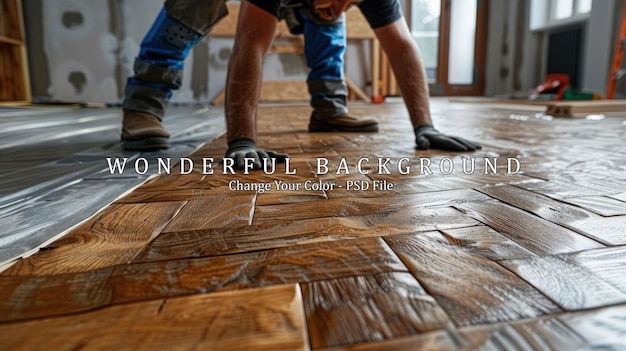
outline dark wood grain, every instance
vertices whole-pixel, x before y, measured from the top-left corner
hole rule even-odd
[[[112,307],[77,315],[6,324],[0,324],[3,348],[12,350],[61,349],[73,350],[80,349],[105,350],[129,347],[149,350],[178,349],[256,350],[307,350],[307,345],[301,294],[298,285],[282,285],[264,288],[209,294],[200,294],[188,297],[145,301]]]
[[[325,347],[387,339],[442,328],[448,323],[448,318],[436,301],[425,292],[417,281],[409,273],[392,273],[372,276],[359,276],[304,284],[302,290],[310,341],[313,349]]]
[[[457,207],[471,217],[489,226],[534,253],[541,255],[571,252],[602,247],[602,244],[573,231],[547,221],[521,210],[499,202],[484,202],[459,205]]]
[[[482,256],[466,252],[462,248],[435,240],[427,236],[413,235],[392,236],[385,239],[418,279],[429,294],[435,298],[457,326],[491,323],[538,317],[559,311],[559,308],[532,286],[494,262]]]
[[[2,275],[27,275],[56,274],[91,270],[130,262],[136,254],[161,232],[184,204],[184,202],[163,202],[165,203],[127,204],[112,205],[62,238],[54,242],[33,256],[19,260],[9,269],[3,272]]]
[[[145,262],[190,257],[196,257],[234,253],[303,244],[307,243],[388,235],[440,229],[462,228],[477,225],[476,221],[449,207],[430,209],[406,207],[402,209],[361,216],[326,218],[284,222],[273,222],[239,228],[224,228],[194,231],[164,233],[151,242],[133,261],[138,262]]]

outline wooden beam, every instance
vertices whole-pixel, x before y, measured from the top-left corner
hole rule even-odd
[[[348,77],[345,78],[345,79],[349,89],[350,93],[351,93],[355,94],[358,98],[364,101],[368,102],[370,101],[370,97],[361,89]]]

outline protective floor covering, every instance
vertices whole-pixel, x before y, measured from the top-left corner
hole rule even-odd
[[[150,166],[147,173],[126,172],[125,176],[111,178],[106,157],[127,157],[129,163],[141,156],[152,162],[158,157],[169,157],[177,159],[194,151],[201,143],[211,140],[224,130],[225,125],[221,108],[173,107],[165,118],[165,124],[172,137],[172,147],[165,151],[146,153],[122,151],[120,140],[121,110],[117,108],[0,108],[0,265],[14,259],[31,253],[89,217],[124,193],[139,185],[156,172],[156,168]]]

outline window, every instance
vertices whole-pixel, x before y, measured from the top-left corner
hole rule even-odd
[[[427,75],[431,94],[435,95],[456,96],[478,96],[484,93],[484,78],[487,28],[487,1],[475,0],[411,0],[408,2],[412,36],[419,47]]]
[[[541,30],[575,22],[579,22],[587,18],[592,8],[593,0],[531,0],[531,7],[530,30]]]
[[[427,74],[429,80],[434,80],[437,74],[438,58],[439,30],[439,26],[441,11],[441,0],[413,0],[411,7],[411,27],[412,35],[419,47]]]

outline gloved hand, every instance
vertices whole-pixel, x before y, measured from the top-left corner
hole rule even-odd
[[[426,124],[415,129],[416,141],[416,149],[426,149],[430,148],[442,150],[455,151],[473,151],[477,149],[481,149],[481,145],[459,137],[453,136],[448,136],[439,132],[431,125]]]
[[[226,151],[225,158],[232,158],[234,161],[234,167],[237,169],[244,169],[245,163],[245,158],[254,158],[253,169],[263,169],[263,160],[266,159],[276,158],[277,163],[283,163],[289,157],[287,154],[279,153],[271,150],[257,149],[255,141],[248,139],[242,138],[228,142],[228,150]]]

